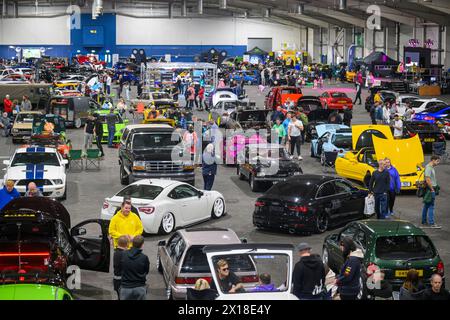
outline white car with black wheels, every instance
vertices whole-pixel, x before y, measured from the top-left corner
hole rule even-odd
[[[26,194],[27,187],[30,182],[34,182],[43,194],[43,196],[65,200],[67,195],[66,165],[68,164],[68,160],[63,159],[59,152],[55,148],[39,147],[34,147],[18,148],[10,160],[4,160],[3,164],[7,166],[3,181],[14,180],[16,190],[22,195]]]
[[[124,197],[131,198],[132,204],[138,211],[143,224],[144,232],[150,234],[168,234],[178,228],[185,227],[208,220],[212,218],[216,219],[221,217],[226,214],[226,207],[224,198],[222,194],[216,191],[205,191],[197,189],[186,183],[173,180],[155,179],[142,179],[131,184],[120,191],[111,197],[105,198],[102,209],[101,214],[102,219],[110,220],[123,201]]]

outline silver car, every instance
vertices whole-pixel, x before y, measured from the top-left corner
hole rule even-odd
[[[216,244],[227,245],[240,244],[241,242],[235,232],[230,229],[214,228],[196,228],[194,229],[181,229],[174,233],[167,241],[163,240],[158,243],[157,258],[156,266],[159,272],[163,274],[164,279],[166,286],[166,295],[168,299],[186,299],[187,288],[193,288],[195,283],[200,277],[210,282],[212,278],[206,256],[203,252],[203,248],[207,245],[212,245]],[[242,259],[237,258],[228,261],[230,269],[240,278],[244,286],[251,286],[256,284],[258,280],[255,264],[251,259]]]

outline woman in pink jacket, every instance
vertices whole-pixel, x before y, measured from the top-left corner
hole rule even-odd
[[[190,84],[188,88],[186,93],[187,99],[187,103],[186,108],[190,110],[192,110],[194,105],[195,95],[195,90],[192,84]]]

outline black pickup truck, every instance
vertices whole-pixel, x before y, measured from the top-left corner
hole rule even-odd
[[[143,124],[141,125],[130,125],[125,128],[121,140],[119,150],[120,180],[123,185],[129,184],[141,179],[167,179],[185,182],[194,185],[195,179],[195,168],[190,160],[185,160],[184,151],[181,134],[174,132],[174,128],[165,124]]]

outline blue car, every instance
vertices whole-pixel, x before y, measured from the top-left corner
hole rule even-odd
[[[250,85],[255,85],[259,83],[259,79],[258,76],[257,71],[237,71],[231,75],[231,79],[240,82],[243,78],[244,82],[245,82]]]
[[[334,124],[324,124],[316,126],[316,128],[318,139],[311,139],[311,157],[320,158],[322,163],[324,160],[324,152],[338,152],[338,157],[343,157],[352,147],[352,132],[350,127],[344,125]]]
[[[121,71],[116,71],[113,77],[113,80],[118,80],[120,75],[122,75],[125,82],[129,82],[131,84],[137,84],[140,80],[140,78],[132,72],[131,71],[123,70],[119,70]]]
[[[431,123],[435,123],[437,120],[450,117],[450,106],[446,106],[438,105],[439,106],[432,107],[428,109],[425,111],[415,114],[413,120],[421,121],[425,121]]]

